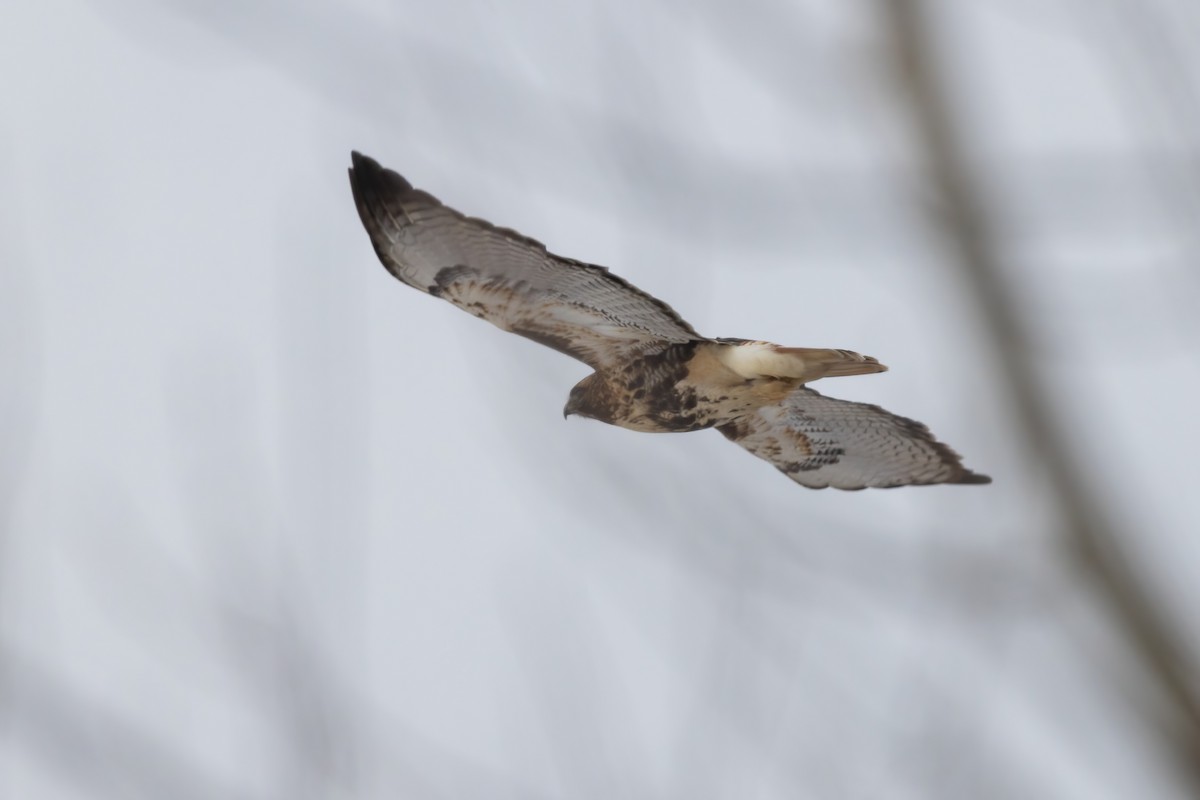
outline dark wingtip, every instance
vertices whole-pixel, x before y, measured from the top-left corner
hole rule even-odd
[[[957,484],[974,485],[983,485],[992,483],[992,479],[990,476],[977,473],[966,470],[963,475],[953,482]]]
[[[369,233],[373,232],[376,226],[367,199],[367,176],[372,166],[378,171],[379,165],[371,159],[353,150],[351,154],[352,165],[348,170],[348,174],[355,205],[361,220]]]
[[[375,160],[356,151],[351,152],[352,165],[349,169],[349,176],[352,190],[361,218],[369,230],[377,226],[390,204],[397,202],[413,191],[412,187],[403,177],[391,170],[384,168]]]
[[[351,151],[352,166],[347,170],[356,209],[363,225],[381,262],[390,273],[396,274],[391,256],[388,251],[389,243],[388,231],[396,227],[398,214],[403,214],[402,201],[412,190],[411,185],[400,175],[381,166],[377,161],[356,151]]]
[[[376,213],[385,210],[393,213],[404,204],[417,203],[432,206],[440,205],[439,201],[426,193],[415,189],[408,180],[398,173],[381,165],[378,161],[357,151],[351,151],[352,165],[349,170],[350,182],[360,212]],[[364,216],[364,223],[368,222]]]
[[[438,200],[427,193],[416,189],[400,174],[384,167],[372,158],[357,151],[351,151],[352,164],[348,171],[354,201],[361,222],[369,236],[373,247],[383,266],[396,277],[405,282],[410,282],[402,273],[402,266],[396,259],[394,245],[399,231],[414,224],[412,214],[441,206]],[[417,287],[427,292],[427,287]]]
[[[357,196],[369,199],[372,195],[387,197],[389,192],[402,195],[413,190],[411,185],[399,174],[382,166],[376,160],[357,151],[351,151],[352,165],[349,170],[351,182]]]
[[[352,169],[366,172],[381,173],[386,170],[376,160],[355,150],[351,150]]]

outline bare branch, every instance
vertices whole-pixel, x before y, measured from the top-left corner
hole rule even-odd
[[[1049,394],[1039,378],[1032,359],[1031,334],[1019,316],[1014,288],[1005,281],[980,182],[969,170],[959,129],[940,79],[928,4],[919,0],[884,0],[881,5],[894,50],[900,87],[911,107],[913,127],[932,183],[943,200],[942,210],[948,244],[955,250],[981,322],[990,337],[1025,446],[1044,468],[1049,493],[1057,500],[1062,523],[1058,529],[1081,574],[1099,598],[1140,663],[1160,691],[1162,702],[1139,705],[1168,751],[1176,757],[1182,775],[1200,795],[1200,705],[1183,641],[1149,594],[1123,552],[1115,526],[1087,486],[1061,426],[1056,423]]]

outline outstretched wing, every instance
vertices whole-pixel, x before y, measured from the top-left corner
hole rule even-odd
[[[991,483],[991,478],[968,470],[954,451],[936,440],[924,424],[888,412],[878,406],[826,397],[811,389],[799,387],[778,404],[767,406],[718,428],[725,436],[755,455],[770,462],[793,481],[812,488],[856,489],[945,483],[976,484]]]
[[[350,180],[358,212],[380,260],[393,275],[410,286],[442,298],[499,327],[534,340],[572,356],[596,368],[616,364],[654,344],[704,340],[665,303],[645,293],[602,267],[556,256],[536,240],[455,211],[370,158],[354,152]]]

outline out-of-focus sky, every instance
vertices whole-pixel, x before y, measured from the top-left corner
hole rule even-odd
[[[937,223],[939,211],[915,153],[878,3],[816,0],[792,3],[168,2],[53,0],[0,13],[0,796],[18,798],[187,797],[818,797],[1173,798],[1187,795],[1136,711],[1137,674],[1116,630],[1064,559],[1043,473],[1021,441],[993,350]],[[1196,426],[1200,83],[1200,8],[1186,1],[932,4],[941,66],[1002,243],[1006,280],[1019,288],[1042,374],[1097,504],[1113,516],[1137,568],[1197,656]],[[587,368],[403,287],[380,268],[355,213],[345,174],[351,148],[368,153],[460,210],[535,236],[556,252],[605,265],[671,304],[703,333],[869,352],[892,367],[885,375],[825,382],[821,391],[921,419],[995,484],[849,493],[805,491],[712,432],[650,437],[559,415],[568,390]]]

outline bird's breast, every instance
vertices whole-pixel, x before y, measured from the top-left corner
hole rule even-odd
[[[768,402],[776,401],[792,389],[776,381],[751,380],[735,373],[717,359],[706,343],[677,346],[648,358],[641,359],[610,379],[621,401],[616,406],[610,423],[641,432],[684,432],[704,429],[730,421]]]

